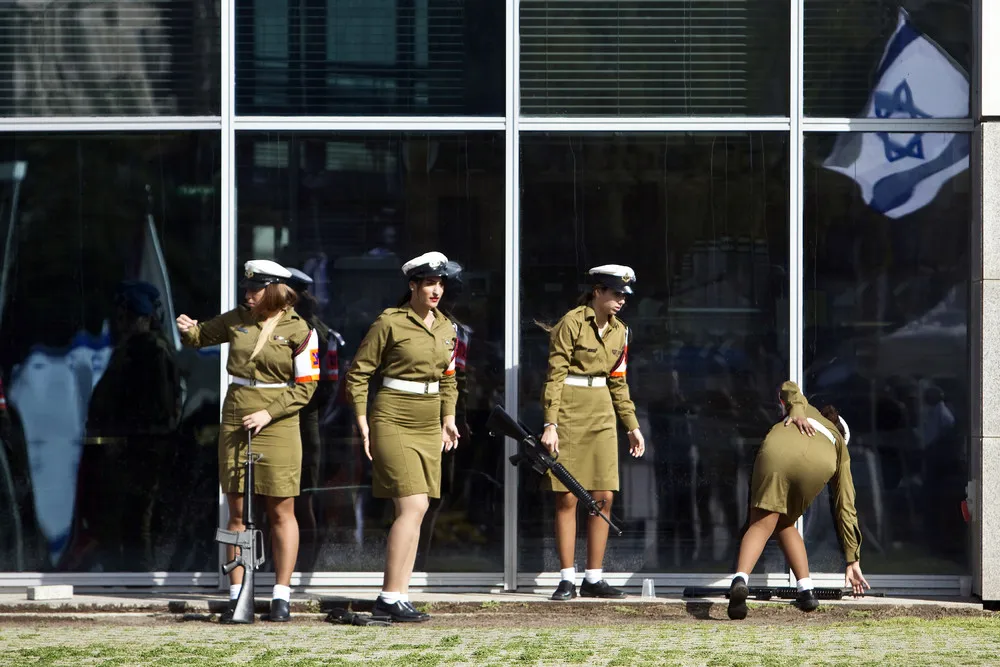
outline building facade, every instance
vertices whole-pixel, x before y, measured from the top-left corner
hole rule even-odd
[[[50,0],[0,5],[0,249],[0,376],[3,380],[0,587],[60,581],[83,586],[219,586],[219,551],[211,540],[223,510],[216,477],[216,442],[226,349],[184,350],[171,325],[180,312],[202,320],[237,305],[239,268],[249,258],[270,258],[311,274],[322,319],[345,339],[335,369],[342,375],[368,326],[405,288],[399,264],[418,253],[440,249],[466,269],[445,300],[470,333],[459,451],[445,459],[443,495],[424,523],[415,586],[547,589],[558,579],[550,501],[533,476],[506,463],[514,445],[489,434],[484,421],[496,403],[538,427],[548,339],[536,322],[553,321],[574,304],[588,266],[615,261],[635,268],[638,286],[623,315],[634,331],[629,381],[649,447],[643,460],[622,460],[622,490],[615,507],[626,533],[610,542],[605,568],[612,585],[634,585],[653,577],[662,590],[727,578],[743,522],[754,449],[777,416],[775,390],[783,379],[796,379],[816,402],[834,403],[850,422],[852,464],[864,537],[862,565],[874,587],[901,592],[1000,596],[1000,406],[991,405],[1000,381],[1000,331],[993,317],[1000,263],[992,226],[1000,226],[1000,118],[999,48],[983,37],[1000,30],[1000,10],[984,0],[479,0],[185,0],[79,3]],[[343,394],[335,388],[322,410],[321,445],[307,449],[297,514],[302,534],[297,586],[378,586],[390,506],[370,496],[370,477]],[[844,568],[824,495],[800,523],[818,581],[838,586]],[[772,583],[790,581],[782,555],[769,547],[760,566]],[[154,285],[159,299],[137,298],[134,280]]]

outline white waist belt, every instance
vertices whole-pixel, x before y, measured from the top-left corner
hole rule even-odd
[[[605,387],[607,384],[607,378],[604,376],[589,376],[567,375],[565,382],[566,385],[585,387]]]
[[[829,429],[822,424],[816,420],[812,418],[807,418],[807,421],[815,428],[817,432],[821,433],[827,437],[831,442],[831,443],[836,444],[835,436],[831,433]]]
[[[383,377],[383,386],[388,388],[415,394],[435,394],[439,393],[439,381],[427,382],[408,381],[394,378]]]
[[[289,383],[267,383],[259,382],[253,379],[249,379],[236,376],[232,376],[232,384],[258,388],[286,388],[290,386]]]

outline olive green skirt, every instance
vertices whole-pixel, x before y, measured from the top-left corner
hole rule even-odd
[[[414,394],[382,387],[376,396],[369,423],[373,473],[372,488],[374,496],[380,498],[398,498],[425,493],[432,498],[440,497],[442,447],[441,401],[439,394]]]
[[[558,461],[589,491],[607,490],[616,491],[620,488],[618,461],[618,445],[617,422],[609,389],[605,387],[581,387],[564,385],[558,419],[559,452]],[[567,492],[567,488],[549,473],[546,477],[548,489],[558,492]]]
[[[262,495],[281,498],[298,496],[300,492],[302,450],[298,414],[270,422],[258,435],[252,437],[252,451],[262,457],[254,464],[254,493]],[[222,423],[220,430],[218,451],[219,459],[219,478],[223,491],[227,493],[242,493],[247,447],[247,431],[240,425]]]
[[[766,437],[759,451],[754,466],[751,491],[751,506],[767,511],[780,513],[794,520],[801,516],[835,473],[837,464],[835,445],[819,431],[812,437],[804,435],[793,425],[786,426],[780,422],[774,426]]]

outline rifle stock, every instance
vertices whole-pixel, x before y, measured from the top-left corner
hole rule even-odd
[[[237,568],[243,568],[242,584],[232,616],[226,622],[236,624],[252,624],[255,619],[254,608],[255,604],[254,597],[255,572],[265,561],[263,545],[263,532],[256,529],[253,509],[254,465],[262,456],[252,454],[251,434],[248,430],[248,441],[244,480],[244,496],[243,500],[245,529],[241,531],[233,531],[217,528],[215,540],[220,543],[233,546],[237,551],[232,560],[222,565],[223,575],[228,575]]]
[[[487,421],[487,428],[490,433],[512,438],[519,443],[519,452],[508,459],[513,466],[528,465],[537,475],[544,475],[550,471],[584,506],[591,515],[601,517],[618,536],[622,536],[622,530],[616,526],[611,517],[603,512],[603,502],[596,501],[591,495],[555,457],[551,456],[537,438],[528,430],[526,426],[513,418],[501,406],[495,406]]]

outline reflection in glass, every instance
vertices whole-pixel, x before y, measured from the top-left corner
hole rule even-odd
[[[336,115],[502,115],[504,110],[504,2],[497,0],[471,2],[467,0],[236,0],[236,106],[239,114]]]
[[[671,115],[788,115],[789,1],[750,2],[743,0],[616,0],[597,2],[590,0],[520,0],[521,95],[522,112],[528,115],[604,116]]]
[[[463,440],[455,455],[444,455],[441,500],[432,503],[423,527],[416,569],[439,572],[498,572],[503,570],[503,450],[483,426],[491,407],[503,393],[504,142],[502,133],[437,134],[403,133],[356,134],[282,133],[258,134],[242,133],[237,136],[239,230],[238,258],[269,258],[301,269],[313,276],[318,319],[342,335],[344,343],[339,352],[339,378],[325,391],[335,397],[330,404],[319,407],[318,452],[303,454],[313,469],[303,471],[302,498],[296,507],[302,538],[297,571],[380,571],[393,504],[371,496],[371,468],[354,430],[354,416],[340,383],[350,365],[352,355],[371,324],[385,308],[395,306],[407,285],[400,267],[408,258],[435,249],[464,265],[461,283],[448,286],[443,303],[460,323],[468,344],[465,371],[459,370],[458,422]]]
[[[968,116],[970,99],[969,74],[973,60],[971,7],[968,0],[943,0],[935,2],[915,0],[804,0],[804,111],[811,116],[860,117],[891,119],[959,118]]]
[[[746,513],[749,477],[757,446],[779,415],[774,391],[787,374],[788,306],[788,147],[784,134],[736,133],[709,135],[606,135],[524,134],[521,138],[521,286],[521,360],[520,417],[531,428],[541,429],[540,394],[547,366],[547,335],[533,320],[554,322],[571,307],[584,286],[586,269],[603,263],[624,263],[634,268],[638,284],[621,317],[634,331],[629,360],[629,385],[647,445],[646,456],[636,461],[627,455],[627,438],[620,432],[621,495],[615,500],[616,514],[624,520],[625,536],[609,539],[605,571],[730,571]],[[540,490],[533,473],[521,475],[519,561],[522,572],[556,571],[559,567],[554,547],[552,495]],[[783,559],[774,548],[761,561],[766,570],[783,570]]]
[[[150,2],[115,0],[81,3],[68,0],[52,0],[45,2],[2,2],[0,11],[0,116],[120,116],[217,115],[219,111],[220,35],[218,0],[165,0]]]
[[[883,145],[886,134],[809,135],[806,142],[805,240],[806,390],[815,406],[831,402],[850,423],[852,468],[863,535],[863,557],[865,573],[963,573],[968,565],[968,543],[961,508],[968,472],[969,405],[967,348],[970,210],[968,159],[962,169],[931,154],[942,146],[968,145],[968,135],[941,134],[887,135],[899,144],[922,145],[925,159],[890,160],[885,153],[853,152],[860,163],[856,170],[829,169],[829,160],[848,145]],[[806,517],[805,535],[814,571],[842,571],[843,561],[831,532],[825,493]],[[866,183],[905,182],[909,183],[893,209],[868,196]]]
[[[217,309],[219,278],[218,133],[184,133],[101,136],[15,134],[0,137],[0,231],[4,235],[0,368],[7,408],[0,411],[3,475],[0,498],[14,500],[0,509],[0,533],[20,538],[0,541],[0,571],[211,571],[217,558],[212,539],[217,517],[216,437],[218,417],[218,349],[199,353],[181,350],[172,323],[174,310]]]

